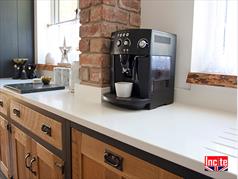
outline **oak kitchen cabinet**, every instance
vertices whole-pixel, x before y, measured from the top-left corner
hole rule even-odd
[[[64,175],[62,171],[62,166],[63,168],[64,163],[61,159],[48,150],[40,144],[35,141],[21,130],[14,126],[12,126],[13,157],[14,169],[14,179],[63,179]]]
[[[182,179],[182,177],[176,175],[151,164],[135,157],[114,147],[107,144],[74,129],[72,129],[72,178],[75,179]]]
[[[44,115],[34,110],[18,101],[13,100],[11,96],[5,94],[0,92],[0,170],[7,178],[22,179],[63,179],[65,175],[62,143],[62,123]]]

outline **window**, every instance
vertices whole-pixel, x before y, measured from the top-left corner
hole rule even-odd
[[[191,71],[194,72],[211,73],[231,75],[237,75],[237,52],[238,47],[237,43],[238,23],[238,0],[194,0],[194,20],[193,33],[192,56]]]
[[[70,21],[78,18],[79,0],[51,0],[51,16],[52,16],[51,20],[52,22],[50,23],[55,24]]]
[[[64,37],[66,40],[66,45],[72,47],[68,55],[69,59],[69,62],[79,60],[79,53],[78,49],[79,39],[79,28],[80,26],[79,19],[76,15],[75,11],[78,6],[78,0],[40,0],[36,2],[36,9],[37,17],[36,22],[37,26],[36,31],[37,38],[36,45],[36,53],[37,63],[44,64],[46,55],[49,53],[54,57],[55,64],[60,63],[62,54],[59,47],[63,45]]]

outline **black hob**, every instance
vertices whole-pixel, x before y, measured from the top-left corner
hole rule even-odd
[[[28,93],[41,92],[45,91],[60,90],[65,89],[65,87],[63,86],[58,85],[54,84],[45,85],[42,83],[21,83],[19,84],[8,84],[3,87],[5,87],[14,91],[18,93],[25,94],[23,93]]]

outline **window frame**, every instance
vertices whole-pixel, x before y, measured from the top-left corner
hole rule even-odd
[[[214,86],[224,87],[233,88],[237,88],[237,75],[225,74],[218,73],[218,74],[211,72],[204,72],[192,71],[192,69],[190,66],[190,71],[187,76],[186,81],[186,83],[193,84],[205,85]],[[192,61],[192,58],[191,59]]]
[[[214,74],[208,73],[207,73],[189,72],[187,76],[186,83],[192,84],[205,85],[221,87],[233,88],[237,88],[237,76],[233,75]]]
[[[74,12],[76,13],[75,16],[75,18],[71,19],[63,20],[65,21],[60,21],[60,0],[51,0],[51,24],[50,24],[47,26],[53,25],[65,23],[79,19],[78,14],[79,14],[79,4],[79,0],[77,0],[77,9],[76,7],[75,11],[77,10],[78,12]]]

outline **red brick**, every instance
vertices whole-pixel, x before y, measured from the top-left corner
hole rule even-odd
[[[80,28],[80,36],[83,37],[97,37],[101,36],[101,28],[100,24],[88,24],[86,25],[81,25]]]
[[[79,5],[80,9],[84,9],[85,8],[90,7],[91,3],[92,0],[80,0],[79,3]]]
[[[80,55],[80,63],[82,66],[95,67],[109,67],[110,65],[110,55],[108,54],[90,54],[84,53]]]
[[[90,21],[93,22],[104,20],[112,22],[117,22],[125,24],[129,23],[129,13],[127,11],[117,8],[110,6],[104,5],[100,5],[98,6],[92,7],[90,17]]]
[[[89,81],[89,68],[87,67],[81,67],[80,70],[80,80],[85,81]]]
[[[141,19],[140,14],[136,13],[130,13],[130,25],[137,26],[139,27],[141,23]]]
[[[90,71],[90,81],[100,83],[102,80],[102,75],[101,70],[103,69],[99,68],[91,68]]]
[[[80,23],[83,24],[88,23],[90,19],[90,10],[88,9],[82,9],[80,12]]]
[[[102,29],[101,33],[102,31],[102,37],[111,37],[111,33],[117,30],[117,24],[107,22],[103,22],[101,25],[101,31]]]
[[[101,84],[109,84],[110,76],[109,68],[90,68],[90,81]]]
[[[103,3],[108,5],[115,6],[116,4],[116,0],[103,0]]]
[[[106,22],[102,22],[100,23],[91,24],[81,25],[80,28],[80,36],[83,37],[111,37],[111,33],[117,30],[117,25],[113,23]]]
[[[107,6],[101,6],[103,7],[102,10],[102,14],[103,20],[112,21],[110,22],[115,22],[116,20],[116,14],[115,16],[116,12],[115,8],[116,9],[115,7]]]
[[[80,41],[79,45],[79,49],[82,53],[83,52],[89,51],[90,48],[89,43],[90,41],[88,39],[82,38]]]
[[[95,5],[102,4],[103,0],[92,0],[92,5]]]
[[[101,38],[93,38],[95,39],[91,39],[90,44],[90,52],[96,52],[109,53],[110,49],[110,41],[109,39]]]
[[[125,24],[127,24],[129,20],[129,16],[128,12],[124,11],[126,10],[121,10],[121,9],[109,6],[103,6],[102,14],[103,16],[103,20],[105,20],[113,22],[117,22]]]
[[[127,24],[128,24],[129,19],[129,15],[128,12],[127,12],[123,10],[118,9],[116,12],[116,21],[120,23]]]
[[[119,24],[117,26],[117,30],[122,30],[131,28],[130,27],[130,26]]]
[[[103,13],[102,12],[103,6],[99,5],[100,6],[95,6],[91,8],[90,21],[93,22],[99,21],[102,20]]]
[[[119,0],[119,7],[120,7],[127,10],[138,12],[140,12],[141,4],[140,0]]]
[[[92,3],[92,5],[104,4],[114,6],[116,5],[116,0],[93,0]]]

